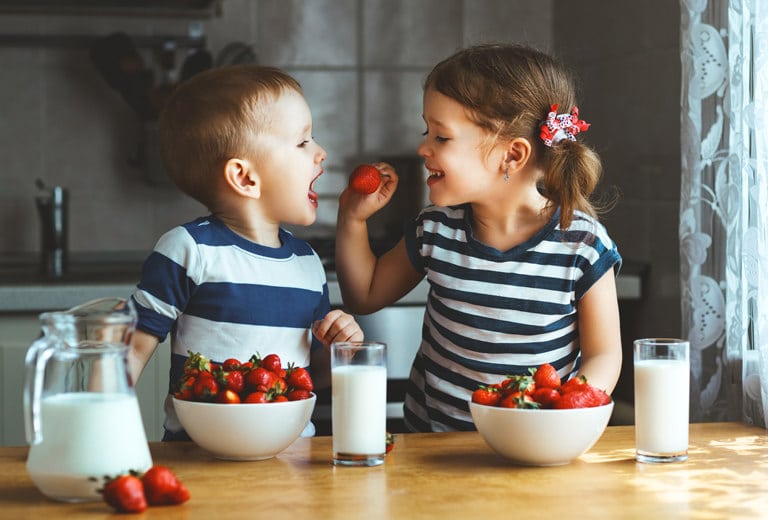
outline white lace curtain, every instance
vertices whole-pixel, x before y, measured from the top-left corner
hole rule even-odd
[[[768,395],[768,176],[768,0],[680,0],[682,81],[681,116],[682,172],[680,218],[680,242],[683,328],[691,344],[691,422],[733,420],[766,426]]]

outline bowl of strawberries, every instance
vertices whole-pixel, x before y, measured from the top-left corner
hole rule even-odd
[[[289,365],[284,368],[278,355],[272,354],[262,357],[255,353],[247,362],[231,358],[219,364],[212,362],[200,354],[190,353],[184,368],[184,374],[173,393],[173,404],[180,423],[194,442],[217,458],[231,460],[259,460],[271,458],[283,451],[298,438],[310,421],[316,401],[312,380],[306,369]]]
[[[473,394],[469,406],[473,421],[478,431],[488,445],[496,452],[516,464],[534,466],[550,466],[567,464],[588,451],[601,437],[610,419],[614,405],[610,396],[602,390],[593,386],[582,376],[572,378],[563,383],[553,365],[545,364],[529,370],[529,374],[509,376],[496,383],[480,386]]]

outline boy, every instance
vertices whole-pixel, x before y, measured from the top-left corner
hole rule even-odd
[[[312,139],[312,117],[299,84],[290,76],[275,68],[247,65],[208,70],[181,84],[165,103],[159,122],[161,156],[170,177],[181,190],[206,206],[211,214],[173,229],[163,235],[144,264],[141,280],[133,297],[140,318],[128,360],[132,376],[136,381],[162,338],[171,333],[171,363],[169,393],[165,405],[166,416],[164,440],[187,439],[174,412],[170,394],[181,375],[188,352],[198,352],[219,363],[230,357],[246,360],[253,354],[278,353],[284,365],[309,366],[317,388],[330,384],[328,347],[332,341],[361,340],[364,335],[352,316],[339,310],[329,311],[328,289],[322,264],[310,245],[281,228],[282,224],[310,226],[316,218],[318,197],[311,187],[321,174],[326,152]]]

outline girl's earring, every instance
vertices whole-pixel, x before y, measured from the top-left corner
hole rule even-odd
[[[509,180],[509,177],[508,173],[509,169],[508,166],[505,170],[504,178],[503,178],[505,182]]]

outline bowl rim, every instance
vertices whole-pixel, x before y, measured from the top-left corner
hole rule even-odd
[[[610,403],[603,405],[592,407],[568,408],[556,409],[558,408],[511,408],[496,406],[486,405],[469,401],[470,407],[477,407],[487,409],[494,409],[508,411],[515,413],[572,413],[587,410],[596,410],[615,405],[613,398]]]
[[[261,403],[222,403],[179,399],[174,396],[171,396],[175,406],[176,402],[188,403],[192,405],[209,406],[224,406],[245,408],[258,407],[266,405],[287,406],[297,406],[302,403],[315,401],[317,397],[315,393],[311,392],[310,398],[291,401],[284,401]]]

